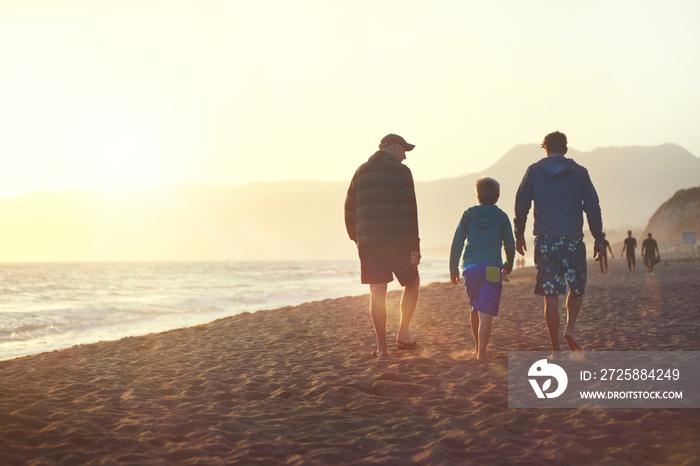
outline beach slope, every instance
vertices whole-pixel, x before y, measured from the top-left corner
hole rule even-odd
[[[700,417],[697,409],[509,409],[507,401],[507,351],[547,351],[549,347],[540,298],[533,295],[532,269],[516,271],[504,288],[500,315],[495,321],[489,349],[492,361],[480,364],[470,353],[473,348],[463,287],[443,282],[424,286],[414,320],[413,335],[420,343],[419,351],[399,351],[390,346],[390,357],[378,360],[369,356],[374,344],[367,295],[308,303],[299,306],[240,315],[196,327],[89,345],[0,362],[0,464],[459,464],[698,464],[700,460]],[[640,268],[635,276],[628,275],[622,260],[614,259],[607,277],[591,263],[588,290],[577,327],[579,341],[586,351],[699,351],[698,304],[700,262],[661,263],[652,277]],[[390,334],[398,327],[398,291],[389,294]]]

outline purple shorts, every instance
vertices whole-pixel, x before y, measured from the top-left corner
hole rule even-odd
[[[501,266],[494,264],[483,263],[471,267],[463,271],[463,277],[467,295],[469,299],[472,312],[480,312],[494,316],[498,315],[502,290]]]

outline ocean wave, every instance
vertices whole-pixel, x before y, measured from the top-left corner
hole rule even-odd
[[[94,263],[0,264],[0,296],[0,360],[74,345],[162,331],[205,323],[235,314],[300,304],[306,302],[368,293],[368,286],[359,284],[359,262],[353,261],[303,261],[147,263]],[[444,261],[423,261],[421,267],[422,281],[426,284],[443,273]],[[390,287],[399,288],[395,281]]]

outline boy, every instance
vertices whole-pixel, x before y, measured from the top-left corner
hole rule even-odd
[[[486,350],[492,326],[492,317],[498,315],[502,288],[502,277],[511,273],[515,251],[515,241],[511,224],[506,214],[495,205],[500,195],[500,185],[495,179],[483,177],[476,182],[476,194],[479,204],[465,211],[456,230],[451,247],[450,262],[450,277],[453,284],[459,284],[458,264],[461,254],[464,281],[471,308],[470,322],[475,342],[475,352],[479,360],[486,361]],[[503,246],[506,253],[506,264],[502,262],[501,250]]]

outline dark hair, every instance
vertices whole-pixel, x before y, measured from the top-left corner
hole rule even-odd
[[[488,177],[482,177],[477,180],[475,188],[477,198],[480,204],[487,205],[495,205],[499,198],[500,194],[500,184],[495,179]]]
[[[546,149],[548,153],[566,154],[567,150],[567,139],[565,134],[558,131],[546,135],[541,145],[542,148]]]

